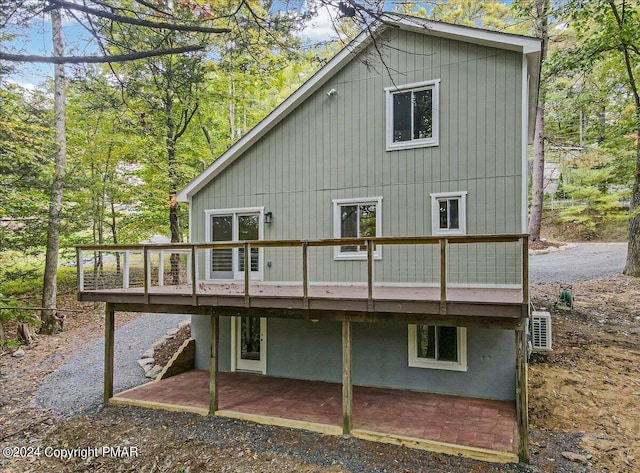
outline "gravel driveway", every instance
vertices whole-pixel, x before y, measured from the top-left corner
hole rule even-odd
[[[579,243],[572,247],[562,250],[545,254],[531,255],[529,259],[530,275],[530,284],[542,284],[570,283],[603,277],[621,273],[624,268],[627,252],[627,243]]]
[[[86,414],[99,408],[103,399],[104,338],[87,344],[82,351],[77,352],[74,357],[44,379],[34,397],[33,402],[47,408],[64,418],[80,414]],[[170,315],[146,314],[115,331],[114,352],[114,391],[119,392],[139,385],[150,380],[144,377],[137,361],[148,348],[169,329],[176,326],[180,321],[188,319],[186,315]]]

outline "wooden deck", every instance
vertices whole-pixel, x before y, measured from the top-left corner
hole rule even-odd
[[[125,393],[113,398],[114,316],[120,311],[197,314],[210,316],[211,349],[208,388],[201,397],[209,396],[207,413],[248,416],[254,420],[283,425],[278,416],[219,409],[219,401],[224,402],[224,374],[219,374],[219,321],[221,316],[247,316],[341,321],[342,327],[342,369],[341,418],[342,428],[329,424],[297,419],[303,425],[327,425],[334,432],[419,448],[426,442],[447,449],[447,442],[397,433],[385,433],[389,428],[372,423],[373,432],[365,425],[354,428],[354,405],[352,379],[352,322],[398,322],[514,330],[516,350],[516,384],[515,403],[516,435],[510,420],[506,429],[517,438],[517,449],[510,440],[507,454],[512,462],[516,450],[521,461],[529,461],[528,436],[525,321],[528,315],[528,243],[527,234],[436,237],[355,238],[326,240],[270,240],[193,244],[149,245],[90,245],[77,247],[79,301],[105,301],[105,356],[104,397],[105,403],[124,398]],[[243,271],[244,281],[214,284],[204,277],[212,250],[230,249],[244,255],[243,266],[234,261],[234,275],[239,267],[251,268],[250,251],[256,248],[292,248],[300,253],[302,281],[298,284],[252,281],[250,271]],[[511,258],[511,268],[520,274],[511,273],[505,281],[518,280],[515,286],[494,284],[467,286],[450,284],[447,262],[449,245],[487,244],[511,244],[520,262]],[[427,268],[430,274],[437,274],[436,280],[387,285],[374,280],[374,248],[378,245],[430,245],[437,250],[439,268]],[[309,247],[357,246],[366,248],[365,284],[313,283],[309,281]],[[466,436],[485,434],[483,425],[470,426]],[[468,451],[483,450],[473,458],[484,458],[487,448],[466,445]],[[171,274],[165,276],[166,254],[171,255]],[[203,411],[202,399],[196,405],[186,410]],[[489,273],[488,267],[475,266],[482,273]],[[451,417],[452,425],[459,420],[455,412]],[[362,397],[362,390],[356,387],[356,394]],[[468,442],[463,435],[457,441]],[[153,401],[165,406],[164,401]]]
[[[145,245],[89,245],[77,247],[79,292],[78,299],[82,301],[99,301],[117,304],[115,310],[199,313],[222,315],[252,315],[323,319],[374,321],[404,318],[409,321],[438,315],[440,323],[456,323],[456,318],[471,318],[469,325],[474,323],[473,318],[503,319],[506,328],[516,327],[528,314],[528,247],[526,234],[435,237],[394,237],[315,240],[267,240],[196,244]],[[243,251],[245,268],[251,267],[251,251],[267,248],[300,251],[302,281],[294,283],[252,281],[248,270],[243,273],[244,281],[213,284],[198,272],[209,265],[212,250]],[[511,245],[520,260],[521,273],[518,284],[512,286],[491,284],[455,285],[448,283],[448,247],[478,244]],[[374,247],[397,246],[429,246],[438,250],[437,281],[390,284],[374,281],[375,269]],[[365,247],[366,283],[314,283],[309,281],[309,247],[336,247],[345,246]],[[165,277],[165,253],[182,260],[181,266],[172,263],[171,277]],[[90,267],[86,271],[83,254],[92,254]],[[151,281],[155,270],[157,281]],[[134,254],[138,263],[131,263]],[[132,284],[134,272],[138,279]]]
[[[374,286],[373,297],[369,301],[366,285],[309,285],[307,298],[303,294],[303,285],[251,284],[248,297],[244,295],[244,284],[207,284],[201,283],[194,296],[191,285],[152,287],[145,293],[143,288],[96,290],[86,290],[78,294],[79,300],[110,302],[121,304],[139,304],[157,306],[182,306],[193,314],[195,308],[218,308],[221,315],[227,310],[235,314],[239,311],[247,313],[259,310],[263,316],[269,316],[270,312],[293,315],[301,311],[308,311],[310,316],[316,318],[336,317],[343,313],[350,313],[353,320],[357,320],[356,314],[386,314],[385,319],[400,314],[408,316],[429,315],[496,317],[515,319],[526,317],[526,305],[522,304],[523,292],[521,288],[449,288],[444,308],[439,299],[440,287]],[[317,312],[325,312],[324,317]]]

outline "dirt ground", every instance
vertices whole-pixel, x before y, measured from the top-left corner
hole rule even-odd
[[[552,312],[553,334],[553,352],[546,354],[535,354],[531,360],[529,374],[529,407],[531,427],[535,430],[555,432],[576,432],[582,435],[580,446],[593,456],[593,463],[597,471],[640,471],[640,280],[621,275],[573,284],[574,310],[553,309],[559,288],[552,286],[537,286],[532,289],[532,300],[539,310],[544,308]]]
[[[101,307],[74,305],[87,311],[68,314],[66,332],[50,337],[43,337],[19,359],[4,352],[0,355],[0,449],[11,447],[32,456],[10,459],[0,453],[0,470],[13,472],[42,471],[152,471],[314,472],[391,472],[470,472],[521,471],[566,472],[581,471],[632,472],[640,469],[640,280],[621,276],[573,284],[575,303],[573,310],[554,309],[558,286],[535,286],[530,294],[536,309],[550,309],[553,319],[553,352],[532,355],[529,373],[529,407],[531,430],[531,465],[496,465],[352,439],[347,440],[315,434],[224,419],[119,406],[111,406],[86,417],[62,420],[30,402],[41,379],[60,365],[88,340],[102,336],[103,324]],[[104,445],[122,448],[116,458],[111,453],[94,455],[77,451],[71,460],[45,456],[44,447],[51,446],[62,456],[67,449]],[[570,461],[561,454],[566,451],[583,455],[587,461]],[[117,317],[119,325],[132,320],[136,314]],[[137,452],[122,447],[135,447]]]

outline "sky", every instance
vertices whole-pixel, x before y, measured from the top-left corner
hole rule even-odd
[[[48,17],[33,19],[31,28],[19,30],[7,31],[7,33],[17,33],[21,35],[10,43],[12,50],[18,50],[23,54],[28,54],[50,56],[52,52],[51,25]],[[28,89],[35,89],[45,81],[53,78],[53,64],[44,64],[22,63],[16,67],[16,72],[8,76],[7,79]],[[88,32],[74,21],[65,21],[63,25],[63,36],[67,55],[87,55],[96,54],[96,45],[91,42]],[[325,6],[318,11],[318,16],[303,29],[301,33],[302,38],[311,43],[324,41],[338,37],[333,29],[329,11]]]

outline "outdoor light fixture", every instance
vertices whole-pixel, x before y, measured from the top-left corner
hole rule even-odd
[[[332,97],[338,94],[335,88],[331,88],[327,93],[327,96]]]
[[[272,222],[272,212],[266,212],[265,215],[265,223],[267,224],[271,224]]]

